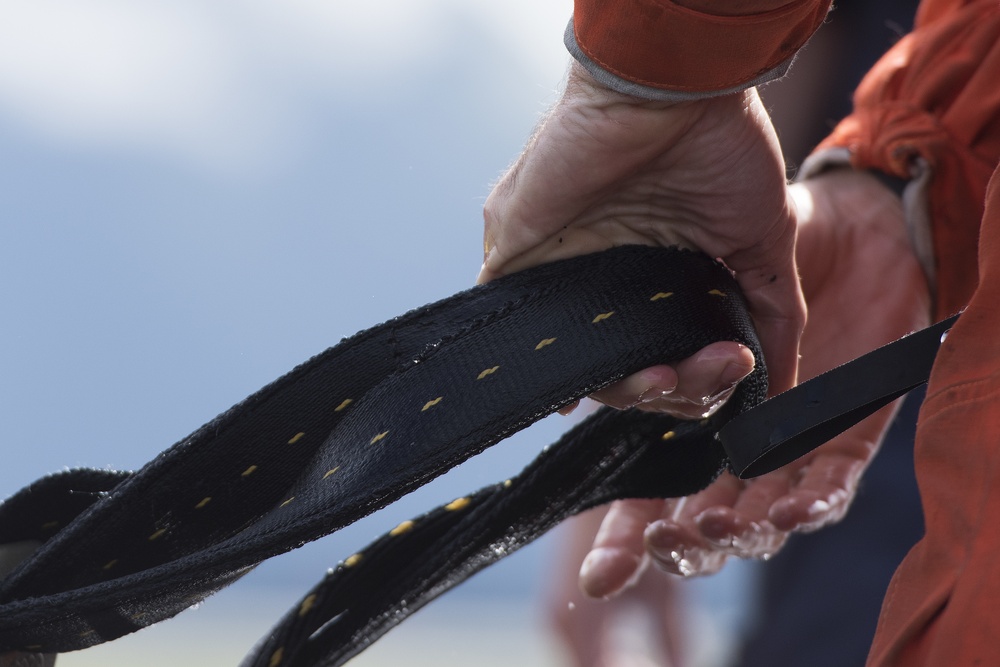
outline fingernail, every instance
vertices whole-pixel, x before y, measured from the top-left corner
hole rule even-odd
[[[695,569],[687,554],[685,547],[677,542],[674,534],[664,526],[662,522],[657,522],[647,527],[645,535],[646,546],[662,569],[687,577],[694,574]],[[668,567],[669,562],[673,564],[672,568]]]
[[[596,548],[589,552],[582,563],[579,574],[580,586],[586,594],[592,597],[608,598],[618,594],[634,576],[641,565],[641,560],[630,554],[633,564],[631,568],[625,565],[624,555],[621,550],[608,548]],[[627,572],[627,576],[623,576],[623,569]]]
[[[748,368],[745,364],[737,363],[728,363],[720,376],[720,384],[727,386],[733,386],[746,377],[754,370],[752,365]]]

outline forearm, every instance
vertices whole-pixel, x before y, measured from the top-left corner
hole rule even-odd
[[[574,17],[565,34],[567,47],[576,59],[602,84],[620,92],[649,99],[681,101],[734,92],[780,77],[787,69],[794,54],[821,24],[830,6],[830,0],[738,0],[732,3],[713,0],[614,0],[576,0]]]

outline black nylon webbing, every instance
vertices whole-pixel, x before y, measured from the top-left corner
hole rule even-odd
[[[44,546],[0,583],[0,649],[57,653],[91,646],[170,617],[230,583],[263,560],[330,533],[387,504],[533,421],[636,370],[685,358],[711,341],[736,339],[763,359],[742,296],[728,271],[703,256],[685,251],[632,246],[546,265],[490,283],[414,311],[343,341],[227,411],[133,474],[75,470],[40,480],[0,505],[0,544],[35,540]],[[715,435],[726,422],[761,402],[766,394],[766,373],[762,362],[721,411],[700,423],[635,411],[601,411],[548,448],[521,474],[407,522],[342,563],[308,595],[247,658],[245,666],[340,665],[417,608],[484,567],[528,543],[567,516],[615,498],[684,496],[705,487],[727,464],[727,453]],[[755,460],[753,443],[740,450],[739,437],[725,442],[735,460]]]

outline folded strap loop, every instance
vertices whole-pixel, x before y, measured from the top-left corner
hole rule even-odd
[[[748,346],[760,363],[722,408],[705,421],[686,421],[636,410],[601,410],[546,449],[520,475],[454,501],[403,524],[344,561],[301,601],[244,661],[245,667],[304,667],[340,665],[436,596],[543,534],[566,517],[614,499],[681,497],[705,488],[732,461],[740,474],[755,474],[808,450],[794,438],[771,439],[774,432],[801,434],[814,446],[868,413],[851,403],[815,399],[842,394],[840,376],[790,391],[792,405],[807,405],[803,415],[827,414],[819,423],[783,412],[762,440],[751,431],[725,425],[735,418],[754,421],[768,386],[761,350],[738,285],[725,267],[700,254],[681,250],[632,246],[540,266],[431,304],[345,340],[246,399],[132,474],[78,469],[38,481],[0,505],[0,545],[34,541],[42,546],[0,582],[0,651],[55,653],[96,645],[170,617],[229,584],[263,560],[333,532],[386,505],[530,423],[629,374],[652,365],[681,361],[711,342],[730,339]],[[873,375],[891,386],[874,392],[879,406],[926,376],[934,350],[928,345],[912,374],[898,380],[877,369]]]

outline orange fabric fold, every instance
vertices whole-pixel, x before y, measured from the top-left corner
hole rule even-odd
[[[577,44],[590,59],[610,73],[638,84],[668,90],[691,92],[725,90],[748,83],[790,59],[825,19],[831,0],[795,0],[775,10],[745,16],[717,16],[691,10],[666,0],[575,0],[574,29]]]
[[[1000,589],[1000,533],[994,521],[1000,512],[1000,317],[1000,19],[1000,4],[995,0],[924,0],[918,12],[915,30],[894,46],[868,74],[855,93],[855,109],[817,149],[848,148],[855,168],[876,169],[904,178],[914,175],[922,163],[931,169],[928,200],[936,275],[935,315],[940,317],[968,306],[939,351],[920,415],[915,446],[915,461],[927,532],[899,567],[888,590],[868,662],[868,667],[936,667],[940,665],[1000,665],[994,597]]]
[[[942,317],[961,309],[970,299],[978,280],[975,258],[986,185],[1000,157],[1000,4],[993,0],[963,2],[933,0],[924,3],[918,13],[916,29],[893,47],[866,76],[855,93],[855,109],[818,148],[848,147],[855,168],[880,170],[904,178],[911,176],[915,161],[920,157],[931,167],[933,175],[929,197],[936,266],[935,316]]]
[[[1000,531],[995,520],[1000,514],[1000,447],[996,446],[1000,428],[1000,214],[1000,168],[990,182],[979,250],[980,284],[966,309],[940,349],[929,383],[927,397],[921,410],[915,447],[915,463],[924,511],[926,534],[901,564],[889,586],[868,663],[868,667],[937,667],[943,665],[1000,665],[1000,647],[995,595],[1000,589]]]

